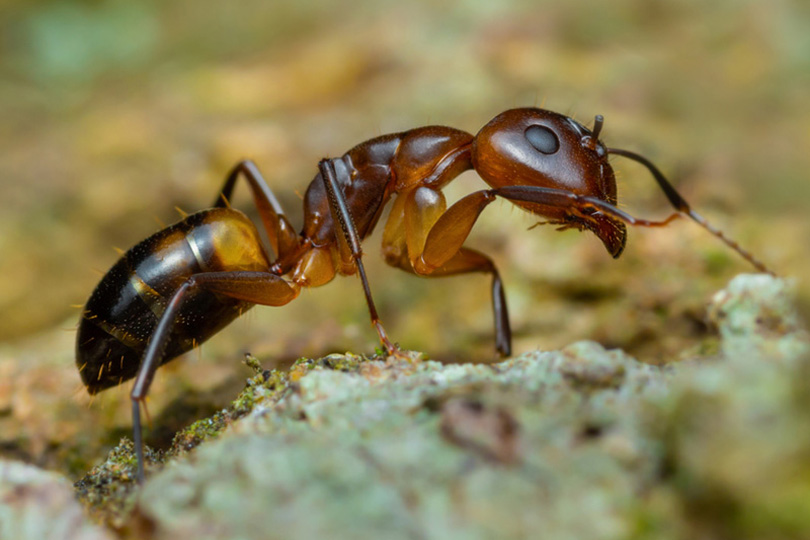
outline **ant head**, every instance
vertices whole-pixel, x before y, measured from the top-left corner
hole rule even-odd
[[[593,131],[565,115],[535,108],[522,108],[507,111],[495,117],[476,135],[472,150],[473,165],[481,177],[494,188],[518,185],[535,186],[562,190],[584,196],[594,197],[613,205],[617,203],[617,191],[614,173],[608,161],[607,149],[598,138],[603,124],[603,118],[597,115]],[[575,213],[561,207],[517,200],[516,204],[531,212],[576,228],[590,230],[598,236],[613,257],[619,257],[625,245],[626,231],[625,225],[598,212],[583,211]]]

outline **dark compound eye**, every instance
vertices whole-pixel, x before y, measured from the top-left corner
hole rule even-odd
[[[542,153],[547,154],[554,154],[559,148],[559,140],[553,131],[545,126],[533,125],[526,129],[525,133],[525,137],[533,147]]]

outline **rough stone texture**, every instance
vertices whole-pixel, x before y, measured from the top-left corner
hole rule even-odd
[[[531,354],[494,366],[468,365],[460,366],[393,358],[386,361],[357,361],[345,372],[314,365],[281,400],[262,403],[220,439],[198,450],[190,460],[171,466],[148,482],[139,501],[140,519],[155,527],[157,538],[186,535],[214,538],[242,537],[437,538],[519,538],[541,530],[569,531],[573,534],[608,538],[630,532],[621,515],[637,484],[636,476],[648,478],[655,472],[649,451],[615,426],[632,421],[635,401],[662,390],[659,371],[592,343],[578,343],[560,352]],[[582,522],[580,512],[585,509],[594,519]]]
[[[722,340],[713,355],[659,367],[640,363],[620,351],[610,351],[593,342],[577,342],[559,351],[530,353],[495,365],[445,365],[413,355],[385,359],[340,355],[297,362],[288,372],[264,371],[255,361],[250,363],[256,374],[231,407],[178,433],[169,452],[148,452],[148,480],[139,491],[133,481],[132,444],[125,440],[75,487],[93,516],[126,538],[431,538],[452,539],[523,538],[810,538],[810,362],[810,342],[793,309],[790,284],[765,275],[741,275],[714,297],[708,313]]]
[[[716,360],[679,366],[666,398],[652,409],[650,434],[662,447],[661,461],[665,474],[656,489],[657,495],[676,501],[677,515],[683,519],[667,523],[689,537],[736,538],[810,538],[810,403],[810,336],[801,326],[792,304],[792,285],[765,275],[740,275],[714,297],[709,313],[721,334],[723,356]],[[659,509],[648,505],[648,515],[660,518]]]
[[[808,336],[793,305],[795,284],[791,281],[778,280],[764,274],[750,275],[744,274],[733,279],[727,288],[715,294],[709,314],[710,319],[716,324],[720,331],[724,356],[733,360],[743,357],[768,360],[783,361],[801,357],[808,349]]]
[[[48,539],[71,540],[105,540],[113,537],[102,528],[88,522],[79,503],[75,499],[70,483],[60,475],[42,470],[36,467],[17,462],[2,460],[0,464],[0,540],[37,540]]]
[[[789,286],[768,276],[740,276],[715,297],[710,314],[722,337],[723,356],[661,369],[639,363],[618,351],[606,351],[594,342],[578,342],[558,352],[534,352],[496,365],[450,365],[407,359],[368,361],[349,356],[299,363],[292,371],[286,389],[256,401],[253,411],[227,428],[225,435],[151,477],[139,497],[135,523],[158,538],[189,536],[197,538],[524,538],[542,534],[552,538],[705,537],[801,537],[810,534],[810,442],[806,361],[797,361],[809,343],[791,308]]]

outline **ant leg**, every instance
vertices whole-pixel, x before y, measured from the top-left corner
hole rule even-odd
[[[443,277],[475,272],[484,272],[492,275],[491,294],[494,319],[495,342],[496,350],[501,356],[506,357],[511,355],[511,330],[502,280],[492,260],[484,254],[470,248],[462,247],[456,254],[441,267],[433,270],[425,277]]]
[[[255,205],[260,215],[272,247],[278,258],[293,252],[299,247],[300,238],[286,217],[278,200],[267,184],[260,171],[252,160],[243,160],[236,164],[230,172],[219,194],[212,207],[217,208],[226,207],[234,189],[236,181],[241,175],[248,181],[253,197]]]
[[[492,260],[479,252],[461,246],[468,234],[474,220],[469,217],[477,216],[488,203],[475,196],[458,202],[446,211],[446,204],[442,192],[423,186],[399,195],[393,206],[383,236],[383,252],[387,263],[413,273],[427,277],[449,276],[475,272],[484,272],[492,275],[492,300],[497,351],[503,356],[511,355],[511,332],[506,301],[500,276]],[[433,245],[441,244],[451,252],[441,265],[426,265],[422,259],[429,236]],[[460,233],[452,227],[464,221],[461,214],[467,217],[467,224],[462,226],[466,233]],[[449,211],[451,218],[441,220]]]
[[[655,227],[665,226],[678,217],[686,215],[694,220],[737,252],[759,270],[774,275],[768,268],[751,254],[711,225],[701,216],[690,209],[688,205],[666,181],[659,172],[655,179],[663,180],[662,186],[669,186],[665,191],[673,204],[679,202],[680,209],[663,220],[657,221],[646,220],[634,217],[606,202],[593,197],[580,196],[573,193],[562,190],[532,186],[509,186],[490,190],[495,194],[511,200],[531,202],[552,206],[567,208],[573,213],[587,219],[588,215],[584,211],[597,211],[634,226]],[[658,171],[654,167],[650,170]]]
[[[499,196],[509,200],[527,202],[566,209],[570,213],[586,219],[595,217],[594,211],[613,217],[618,221],[638,226],[664,226],[681,215],[676,213],[661,221],[653,221],[636,218],[602,200],[592,197],[581,196],[566,190],[533,186],[518,185],[478,191],[459,200],[438,218],[428,234],[420,257],[412,261],[417,272],[429,272],[444,265],[456,254],[469,234],[481,212]]]
[[[140,405],[147,395],[156,371],[160,365],[176,320],[181,311],[184,300],[199,290],[206,290],[251,303],[275,306],[285,305],[298,295],[298,289],[279,276],[266,272],[258,272],[236,271],[237,272],[216,272],[197,274],[187,279],[174,293],[168,303],[148,343],[131,392],[133,423],[133,434],[138,466],[137,473],[139,482],[144,481],[144,463],[141,422],[140,417]]]
[[[357,233],[343,193],[338,182],[333,163],[328,159],[322,159],[319,164],[319,168],[325,187],[329,202],[329,206],[335,223],[339,223],[342,233],[342,239],[349,249],[361,279],[372,323],[376,330],[382,343],[389,354],[395,354],[399,349],[391,343],[382,325],[372,297],[370,288],[362,261],[362,252],[359,235]],[[340,243],[341,236],[335,231]]]
[[[420,253],[411,253],[410,242],[408,246],[411,264],[415,273],[426,275],[447,275],[461,272],[463,267],[466,271],[493,271],[493,304],[495,308],[497,344],[500,351],[507,350],[510,333],[505,301],[501,281],[490,260],[472,262],[470,252],[462,246],[482,211],[499,196],[516,201],[523,201],[564,208],[587,219],[587,211],[596,210],[624,222],[641,226],[663,226],[679,216],[675,214],[660,222],[638,219],[599,199],[580,196],[564,190],[531,186],[509,186],[501,188],[477,191],[461,199],[436,218],[425,235]],[[411,207],[413,212],[424,212],[426,205],[417,201]],[[392,260],[396,260],[397,249],[391,249],[386,255],[392,255]],[[401,219],[395,214],[396,204],[389,219]],[[406,201],[403,213],[407,218],[408,205]],[[408,224],[406,219],[406,234],[418,234],[408,230]],[[397,236],[392,233],[389,237],[393,239]]]
[[[461,248],[477,219],[483,210],[496,199],[496,190],[482,190],[466,196],[458,201],[445,211],[436,221],[430,229],[426,237],[422,251],[419,257],[412,260],[415,270],[419,273],[429,273],[445,265]]]
[[[643,156],[634,152],[620,149],[608,148],[608,153],[622,156],[639,163],[648,169],[674,208],[679,212],[689,217],[742,256],[760,271],[773,275],[776,275],[749,252],[741,247],[737,242],[728,237],[721,231],[710,224],[704,217],[692,210],[690,206],[654,164]]]
[[[589,217],[588,211],[596,211],[609,216],[633,226],[654,227],[664,227],[681,216],[681,212],[673,213],[663,220],[649,220],[637,218],[598,198],[579,195],[565,190],[532,186],[507,186],[490,190],[494,196],[500,196],[513,201],[529,202],[568,209],[570,213],[586,219]]]
[[[217,198],[212,205],[214,208],[227,206],[232,194],[236,181],[241,173],[249,183],[255,198],[264,200],[270,207],[272,211],[278,215],[283,215],[283,211],[277,198],[269,187],[255,163],[251,160],[242,160],[235,165],[230,171],[222,188]]]

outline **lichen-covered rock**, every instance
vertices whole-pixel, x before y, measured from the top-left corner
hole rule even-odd
[[[662,446],[663,479],[656,489],[677,502],[667,518],[684,529],[685,536],[709,538],[810,538],[810,372],[808,333],[802,326],[793,304],[792,287],[785,282],[766,275],[739,275],[724,290],[715,294],[709,314],[721,333],[723,357],[719,360],[681,366],[671,382],[667,396],[652,409],[651,434]],[[648,506],[652,515],[658,510]]]
[[[105,523],[109,526],[118,529],[125,525],[135,504],[137,491],[136,472],[136,462],[134,444],[128,439],[123,439],[108,455],[106,460],[92,469],[79,481],[74,484],[78,498],[87,507],[92,518]],[[148,448],[145,457],[150,463],[156,461],[156,455]]]
[[[231,409],[176,436],[176,445],[151,467],[150,476],[131,506],[110,504],[101,468],[85,501],[112,509],[128,537],[173,538],[480,538],[803,538],[810,537],[810,394],[806,331],[802,328],[784,282],[767,276],[741,276],[716,297],[709,313],[721,336],[720,355],[659,367],[642,364],[620,351],[610,351],[593,342],[579,342],[555,352],[533,352],[495,365],[446,365],[413,355],[369,359],[347,354],[297,362],[289,372],[257,372]],[[132,459],[124,444],[109,469],[124,480]]]
[[[0,540],[37,540],[48,539],[71,540],[106,540],[112,537],[107,531],[88,522],[81,506],[75,499],[70,483],[60,475],[40,469],[34,466],[12,461],[0,460]]]
[[[733,360],[740,357],[750,357],[773,361],[783,361],[798,358],[810,351],[810,334],[806,331],[794,306],[794,283],[778,279],[765,274],[741,274],[734,278],[725,289],[715,294],[709,313],[710,319],[719,327],[722,340],[722,349],[725,357]]]
[[[660,371],[592,343],[581,343],[555,353],[535,353],[496,365],[448,365],[392,357],[384,361],[345,358],[342,372],[314,365],[281,400],[259,405],[220,439],[201,448],[187,461],[169,466],[145,485],[138,507],[140,521],[159,538],[190,536],[201,538],[261,537],[270,538],[524,538],[536,531],[569,531],[581,537],[606,538],[629,535],[633,527],[622,517],[640,485],[651,482],[655,473],[653,449],[625,427],[635,422],[638,401],[661,390]],[[582,511],[592,516],[582,521]]]

